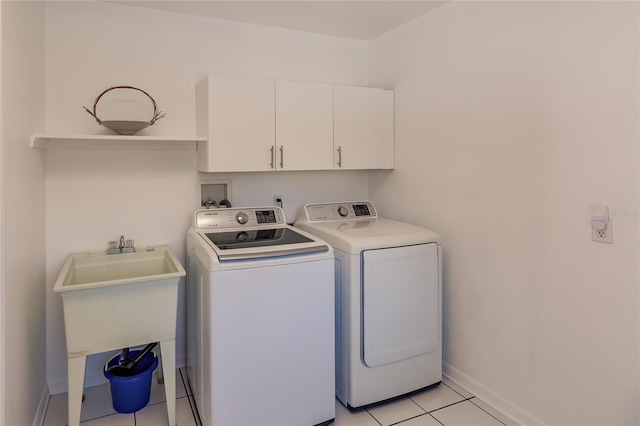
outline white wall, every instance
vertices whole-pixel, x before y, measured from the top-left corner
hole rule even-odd
[[[444,244],[444,355],[448,373],[524,422],[560,425],[638,425],[638,312],[639,76],[639,11],[637,2],[452,2],[371,42],[370,83],[394,87],[396,103],[396,170],[373,173],[369,190],[381,213],[434,229],[442,235]],[[613,210],[613,245],[592,243],[586,211],[588,204],[607,204]]]
[[[92,107],[95,96],[110,86],[128,84],[150,92],[167,116],[141,134],[195,137],[195,83],[209,73],[231,74],[347,84],[367,84],[367,46],[364,42],[206,19],[111,4],[87,2],[48,2],[46,6],[46,132],[73,134],[107,133],[80,106]],[[330,200],[334,198],[361,199],[368,196],[367,172],[209,174],[196,172],[196,152],[192,149],[162,150],[61,149],[46,151],[47,380],[52,393],[66,391],[66,358],[61,299],[51,289],[68,252],[102,248],[122,234],[139,244],[168,243],[185,265],[185,235],[200,201],[199,179],[231,179],[233,205],[271,204],[273,195],[283,195],[286,217],[293,222],[296,210],[305,202]],[[89,357],[86,384],[91,385],[103,380],[100,369],[108,354]],[[181,288],[178,339],[178,360],[184,360],[184,292]]]
[[[29,148],[29,134],[42,130],[44,123],[44,8],[41,2],[2,1],[0,5],[1,12],[2,71],[1,125],[2,223],[3,270],[1,279],[4,329],[2,382],[4,411],[0,425],[31,425],[35,417],[42,416],[43,402],[42,397],[46,395],[45,350],[45,284],[44,175],[42,155]]]

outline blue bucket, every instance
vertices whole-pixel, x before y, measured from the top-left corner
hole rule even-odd
[[[148,404],[150,397],[152,375],[158,364],[158,359],[151,350],[139,362],[132,371],[132,375],[124,377],[115,375],[106,370],[110,367],[118,364],[119,354],[115,356],[109,361],[105,367],[104,376],[109,380],[110,384],[113,406],[116,411],[120,413],[130,413],[138,411]],[[129,354],[129,358],[133,358],[140,351],[136,350],[132,350]]]

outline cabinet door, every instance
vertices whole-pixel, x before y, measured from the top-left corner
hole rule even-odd
[[[219,172],[226,171],[265,171],[273,169],[273,151],[275,139],[275,81],[267,79],[211,75],[197,86],[197,106],[198,133],[207,132],[199,136],[208,136],[208,141],[198,145],[198,170],[203,171]]]
[[[393,168],[393,92],[385,89],[351,86],[334,86],[334,135],[335,169],[378,169]]]
[[[276,168],[280,170],[328,170],[333,169],[333,94],[332,85],[326,84],[286,81],[276,81],[276,139],[277,155]]]

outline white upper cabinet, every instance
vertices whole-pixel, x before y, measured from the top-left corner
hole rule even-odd
[[[394,106],[393,92],[381,89],[302,82],[230,76],[211,75],[197,84],[197,135],[207,141],[198,142],[198,171],[223,172],[350,169],[388,169],[394,167]]]
[[[196,90],[197,106],[197,136],[207,137],[208,141],[198,143],[198,170],[212,172],[257,171],[265,171],[272,170],[274,158],[275,130],[275,81],[268,79],[210,75],[199,83]]]
[[[276,81],[276,170],[329,170],[333,168],[333,85],[302,82],[286,81]]]
[[[389,169],[394,167],[394,102],[393,91],[376,88],[348,86],[336,86],[334,88],[334,133],[335,169]]]

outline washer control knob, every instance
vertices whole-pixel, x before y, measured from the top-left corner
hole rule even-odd
[[[344,206],[340,206],[338,209],[338,213],[341,217],[345,217],[348,216],[348,209]]]
[[[242,225],[246,224],[247,223],[249,219],[248,215],[244,212],[238,212],[235,217],[237,222]]]

